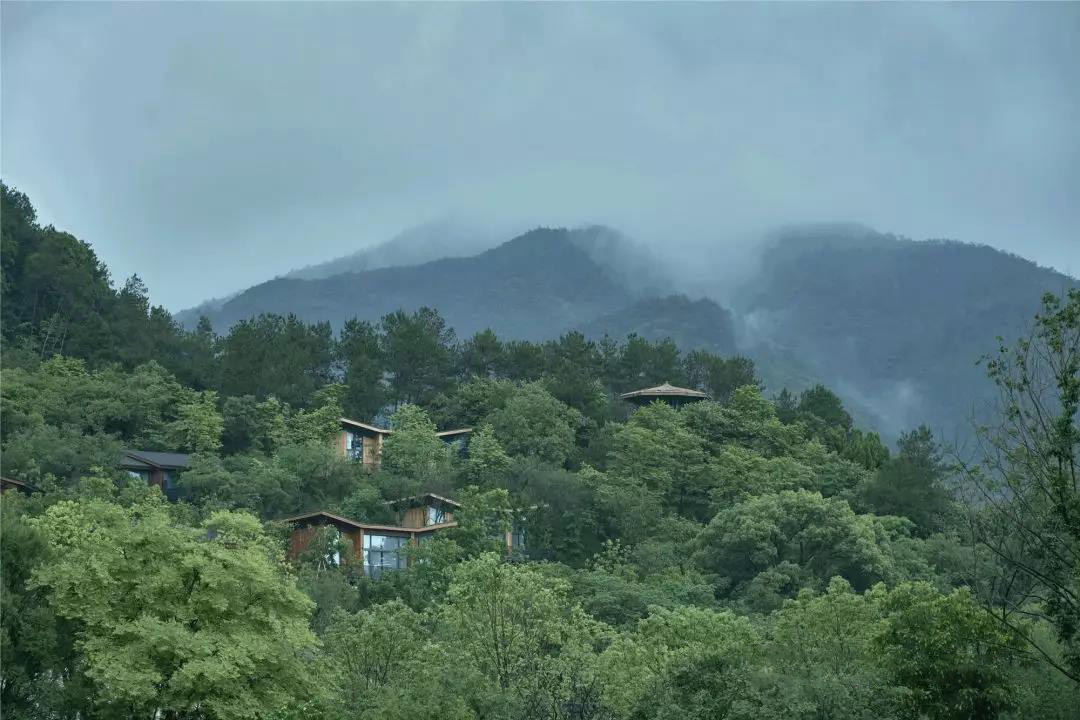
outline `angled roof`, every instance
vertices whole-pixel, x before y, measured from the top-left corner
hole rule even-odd
[[[388,435],[393,433],[392,429],[380,427],[343,417],[339,419],[342,424],[361,429],[377,434]],[[469,427],[436,432],[437,437],[452,437],[467,434],[472,432],[474,428]]]
[[[379,427],[358,421],[343,417],[340,417],[340,423],[363,429],[378,434],[390,434],[392,430]]]
[[[345,526],[352,529],[371,530],[404,533],[426,532],[458,526],[456,522],[450,522],[430,525],[419,528],[377,524],[360,522],[326,511],[314,511],[280,519],[280,522],[293,523],[311,520],[323,520],[339,526]]]
[[[425,493],[418,495],[405,497],[386,501],[385,504],[390,505],[395,505],[408,502],[423,501],[427,501],[434,500],[440,503],[458,508],[462,507],[461,504],[451,499],[432,493]]]
[[[464,428],[441,431],[437,432],[436,436],[445,438],[446,437],[450,437],[472,433],[474,428],[468,427]]]
[[[120,463],[121,467],[132,469],[186,469],[190,467],[190,455],[185,453],[174,453],[138,450],[124,450]]]
[[[653,397],[661,398],[666,397],[678,397],[708,399],[709,395],[703,392],[686,388],[681,388],[666,382],[658,386],[638,390],[622,394],[620,398],[625,400],[629,399]]]
[[[32,492],[38,488],[33,485],[24,481],[4,477],[0,477],[0,490],[13,488],[26,493]]]

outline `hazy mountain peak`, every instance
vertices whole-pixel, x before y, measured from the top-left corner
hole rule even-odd
[[[387,267],[415,265],[448,257],[467,257],[496,246],[505,235],[503,230],[489,223],[483,223],[455,215],[447,215],[404,230],[388,240],[327,261],[307,266],[288,273],[285,277],[311,280],[344,273],[371,270]]]

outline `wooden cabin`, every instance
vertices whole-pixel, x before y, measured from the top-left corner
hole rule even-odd
[[[365,469],[374,471],[379,468],[384,440],[394,431],[347,418],[340,418],[341,431],[335,440],[335,448],[340,455],[362,463]],[[468,438],[473,428],[462,428],[437,432],[436,435],[446,442],[458,448],[459,452],[466,452]]]
[[[183,453],[173,453],[137,450],[124,450],[119,465],[121,469],[126,470],[131,476],[141,478],[150,485],[157,485],[169,500],[175,500],[180,492],[177,483],[179,474],[190,467],[190,455]]]
[[[337,437],[336,446],[340,454],[362,464],[365,468],[373,471],[378,469],[381,457],[383,441],[393,431],[346,418],[340,418],[341,431]]]
[[[355,552],[354,561],[362,565],[365,576],[377,578],[385,572],[408,567],[408,547],[418,545],[430,539],[435,532],[457,526],[456,522],[450,521],[413,527],[367,523],[357,521],[324,511],[318,511],[286,518],[282,521],[293,525],[289,546],[289,557],[295,560],[308,550],[313,538],[322,528],[331,527],[350,540]]]
[[[454,514],[461,506],[457,502],[433,493],[426,493],[421,495],[386,502],[386,504],[397,513],[398,522],[401,526],[411,528],[420,528],[454,522]]]
[[[316,534],[325,527],[335,528],[342,537],[350,540],[355,554],[353,562],[360,564],[365,575],[376,579],[385,572],[405,568],[409,564],[408,548],[418,546],[428,541],[438,532],[458,526],[453,514],[462,506],[453,500],[431,493],[386,502],[397,513],[398,525],[388,525],[361,522],[325,511],[317,511],[285,518],[281,521],[293,525],[290,536],[288,554],[291,559],[297,560],[309,549]],[[505,543],[508,555],[524,549],[524,534],[521,523],[515,520],[512,528],[501,538]],[[327,558],[336,565],[342,562],[341,557]]]
[[[710,399],[709,395],[700,391],[674,386],[666,382],[661,385],[629,392],[619,395],[621,399],[638,406],[648,405],[655,401],[665,402],[677,408],[690,403]]]

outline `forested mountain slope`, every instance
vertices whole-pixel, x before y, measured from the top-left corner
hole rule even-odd
[[[739,348],[752,354],[755,346],[799,358],[820,380],[837,388],[843,395],[872,407],[893,430],[920,422],[930,422],[948,435],[964,427],[970,411],[978,411],[988,398],[984,369],[975,365],[979,357],[996,349],[996,336],[1014,337],[1025,329],[1045,292],[1059,293],[1077,284],[1076,280],[1013,255],[989,247],[949,241],[914,242],[855,227],[817,227],[786,231],[764,254],[761,270],[738,295],[744,334]]]
[[[599,317],[581,326],[580,331],[589,338],[598,339],[608,336],[619,340],[632,333],[653,341],[669,338],[679,347],[687,350],[702,349],[721,354],[732,354],[736,352],[734,321],[731,313],[710,299],[691,300],[684,296],[673,296],[647,298],[627,307]]]
[[[292,313],[308,321],[330,321],[337,329],[351,316],[373,321],[392,311],[427,306],[437,308],[461,337],[489,327],[504,337],[523,339],[550,338],[593,318],[628,305],[632,300],[631,292],[619,284],[578,245],[575,235],[593,230],[537,229],[471,258],[448,258],[410,267],[394,267],[311,280],[277,279],[251,288],[226,303],[209,317],[217,331],[225,331],[238,321],[263,312]]]
[[[23,487],[3,491],[0,555],[0,696],[5,718],[167,717],[182,720],[449,718],[464,720],[778,720],[782,718],[1072,720],[1080,697],[1080,606],[1076,606],[1080,528],[1062,521],[1080,504],[1076,469],[1080,464],[1080,291],[1045,300],[1030,344],[1009,339],[986,383],[1034,389],[1000,417],[1002,457],[973,473],[950,464],[930,428],[910,428],[890,449],[827,387],[765,395],[752,361],[635,337],[595,343],[575,331],[545,342],[503,341],[491,331],[458,338],[434,309],[389,314],[374,324],[351,319],[335,337],[328,323],[264,314],[217,336],[206,323],[184,332],[134,276],[118,289],[88,243],[38,223],[28,198],[1,185],[0,470]],[[290,542],[283,519],[316,509],[381,527],[397,522],[386,502],[430,492],[457,499],[456,527],[441,527],[430,541],[396,549],[373,533],[368,553],[331,527],[318,530],[302,549]],[[730,331],[725,311],[710,303],[669,297],[605,315],[611,329],[635,316],[649,332],[679,332],[671,318],[710,318]],[[172,499],[116,465],[122,448],[190,453],[190,467],[173,477]],[[370,419],[381,412],[392,428],[376,472],[340,453],[341,416]],[[713,399],[677,408],[660,403],[632,410],[618,395],[666,380],[707,391]],[[580,248],[566,252],[565,233],[539,231],[540,242],[487,255],[486,264],[541,262],[529,250],[556,248],[603,280]],[[474,427],[466,454],[452,451],[436,428]]]
[[[593,226],[571,230],[536,229],[479,255],[302,280],[297,278],[277,279],[246,290],[208,313],[216,331],[223,332],[240,320],[265,312],[294,313],[306,321],[329,321],[337,328],[352,316],[373,321],[399,308],[436,307],[461,338],[488,327],[507,339],[546,340],[575,328],[594,338],[635,333],[652,340],[671,337],[680,347],[753,356],[771,393],[786,386],[800,390],[822,381],[838,390],[860,418],[891,435],[924,421],[951,439],[966,435],[971,419],[989,398],[977,360],[995,347],[995,336],[1016,334],[1030,318],[1044,292],[1059,292],[1077,283],[1069,277],[992,248],[949,241],[916,242],[849,225],[791,227],[776,235],[765,250],[758,270],[745,277],[740,288],[714,287],[715,296],[732,297],[734,314],[707,299],[692,301],[670,297],[680,287],[675,272],[645,249],[612,228]],[[413,243],[406,236],[386,244],[386,255],[405,260]],[[183,317],[190,328],[197,318]]]

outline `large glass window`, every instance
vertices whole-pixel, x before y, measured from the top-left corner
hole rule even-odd
[[[446,514],[444,509],[440,507],[431,505],[427,507],[427,518],[426,525],[431,525],[440,524],[446,522]]]
[[[376,579],[380,577],[383,572],[405,568],[407,563],[406,548],[409,542],[408,536],[376,535],[364,533],[364,559],[365,573],[370,577]]]
[[[363,436],[359,434],[350,431],[346,431],[346,455],[355,461],[363,462],[364,457]]]

